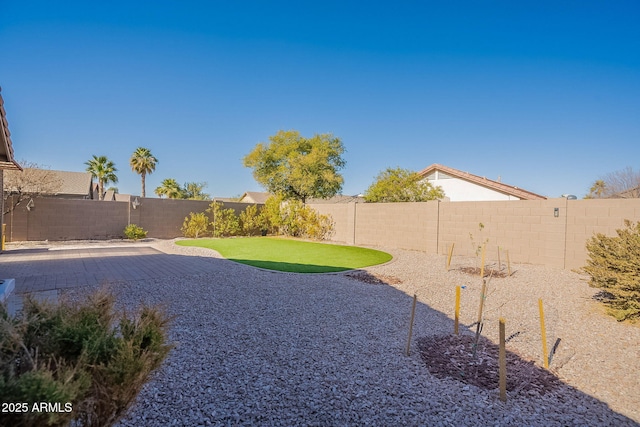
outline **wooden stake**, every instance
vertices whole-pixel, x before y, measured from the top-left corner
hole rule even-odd
[[[479,308],[477,325],[473,354],[475,358],[478,343],[479,341],[480,333],[482,329],[482,319],[483,309],[486,291],[486,281],[483,280],[483,285],[482,285],[480,301]]]
[[[482,248],[481,268],[480,277],[483,278],[484,276],[485,258],[485,253],[486,245],[483,245]]]
[[[506,374],[506,363],[505,330],[505,319],[502,317],[500,317],[499,322],[499,376],[500,398],[501,401],[506,402],[507,398],[506,393],[506,387],[507,383]]]
[[[543,359],[543,364],[544,368],[548,369],[549,368],[547,348],[546,330],[545,327],[544,314],[543,303],[542,299],[539,299],[540,324],[541,330],[542,347]]]
[[[508,276],[511,276],[511,268],[510,263],[509,252],[510,251],[506,250],[507,265],[508,269]]]
[[[452,242],[451,248],[450,248],[446,267],[447,271],[449,271],[452,257],[454,249],[455,241],[453,244]]]
[[[498,271],[501,271],[501,259],[500,252],[500,248],[498,245]]]
[[[486,290],[486,282],[484,279],[483,282],[481,290],[481,295],[479,307],[478,318],[478,324],[480,324],[482,320],[483,308],[485,298]]]
[[[412,330],[414,322],[415,310],[417,300],[417,296],[418,295],[414,294],[411,312],[409,328],[408,339],[405,353],[406,357],[410,355],[410,346],[412,335]]]
[[[457,285],[456,290],[455,308],[454,327],[454,334],[458,336],[459,330],[459,319],[460,305],[461,287]]]

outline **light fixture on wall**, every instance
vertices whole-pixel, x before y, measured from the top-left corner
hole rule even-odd
[[[35,208],[35,204],[32,198],[31,198],[29,202],[27,203],[26,208],[29,212],[30,211]]]
[[[141,204],[138,198],[137,197],[132,201],[132,205],[133,209],[137,209]]]
[[[559,208],[554,208],[554,217],[559,217]]]

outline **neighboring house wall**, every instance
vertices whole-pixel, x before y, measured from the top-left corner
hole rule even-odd
[[[513,200],[522,200],[515,196],[506,194],[462,179],[456,178],[447,178],[445,179],[440,179],[428,180],[432,185],[441,187],[449,201],[490,201]]]
[[[446,254],[451,244],[455,244],[454,255],[473,256],[474,252],[469,234],[473,234],[476,243],[489,239],[487,246],[487,260],[496,262],[498,247],[503,251],[508,249],[511,262],[539,264],[569,269],[579,268],[585,265],[587,257],[586,243],[596,232],[615,237],[617,229],[624,227],[624,220],[640,221],[640,199],[569,200],[561,198],[548,200],[469,202],[383,203],[339,205],[318,204],[309,206],[322,214],[331,214],[336,226],[333,241],[351,244],[417,250],[433,254]],[[481,222],[484,226],[483,231],[478,230]]]
[[[546,200],[547,198],[541,195],[510,185],[501,182],[500,180],[496,181],[446,166],[437,164],[433,164],[417,173],[422,177],[434,185],[442,187],[445,194],[445,200],[452,201],[477,201],[522,200]]]

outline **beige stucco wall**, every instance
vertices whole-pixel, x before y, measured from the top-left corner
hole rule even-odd
[[[355,243],[361,245],[398,247],[396,248],[433,252],[437,250],[438,202],[412,203],[356,204],[355,233]]]
[[[474,249],[470,237],[471,232],[476,244],[487,241],[487,261],[497,261],[499,246],[503,262],[508,250],[511,261],[544,265],[572,269],[584,266],[587,256],[585,248],[586,242],[595,232],[613,236],[616,230],[624,226],[624,220],[640,221],[640,199],[572,200],[559,198],[539,201],[432,202],[423,203],[352,204],[352,214],[344,215],[348,208],[336,208],[331,205],[310,205],[321,213],[339,214],[333,216],[338,231],[333,239],[342,242],[373,246],[420,250],[429,253],[445,254],[450,246],[455,243],[455,255],[474,255]],[[559,216],[553,215],[557,207]],[[485,226],[479,231],[479,223]]]
[[[582,267],[586,259],[585,242],[596,233],[615,235],[615,230],[624,226],[624,220],[640,221],[640,199],[570,200],[560,198],[539,201],[443,202],[370,204],[361,203],[309,205],[321,213],[331,215],[336,225],[332,240],[349,244],[418,250],[434,254],[445,254],[453,242],[456,255],[472,255],[474,251],[468,233],[473,234],[476,244],[487,239],[487,261],[497,260],[498,246],[503,251],[508,250],[511,261],[546,265],[570,269]],[[5,217],[7,241],[44,240],[101,239],[122,237],[125,226],[130,223],[139,225],[149,232],[149,237],[170,238],[181,236],[180,228],[188,212],[204,212],[211,202],[146,198],[139,198],[140,206],[136,209],[127,201],[70,200],[46,198],[37,198],[33,209],[28,211],[24,203]],[[224,206],[241,212],[248,204],[225,202]],[[479,223],[485,224],[482,231],[478,230]],[[558,217],[554,216],[554,208],[558,208]]]

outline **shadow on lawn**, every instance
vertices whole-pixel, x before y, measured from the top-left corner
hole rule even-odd
[[[306,264],[282,262],[256,260],[252,259],[250,260],[234,258],[225,258],[231,261],[259,268],[283,272],[306,273],[333,273],[354,270],[355,268],[331,265],[326,265]]]

